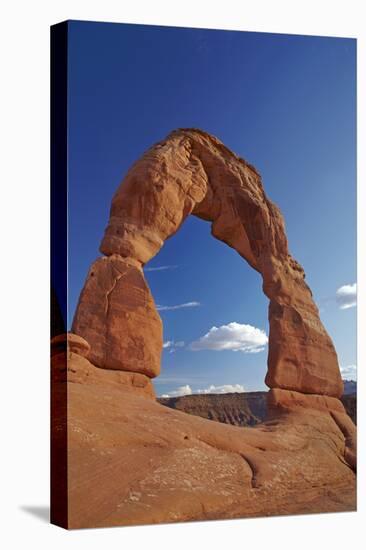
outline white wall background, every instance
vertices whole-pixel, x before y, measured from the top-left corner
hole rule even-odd
[[[365,165],[366,36],[362,10],[363,1],[295,0],[223,0],[169,0],[100,1],[90,0],[17,1],[2,2],[1,13],[0,118],[2,159],[0,163],[1,283],[1,371],[0,493],[1,517],[0,540],[3,548],[71,549],[118,548],[219,548],[242,547],[294,549],[359,548],[363,546],[366,499],[365,464],[365,371],[366,367],[364,339],[365,283]],[[261,31],[357,37],[359,60],[359,151],[358,194],[359,222],[358,242],[359,336],[359,436],[360,442],[359,511],[355,513],[198,523],[151,527],[103,529],[67,532],[51,525],[24,508],[40,509],[44,516],[49,498],[49,290],[49,25],[66,19],[78,19]]]

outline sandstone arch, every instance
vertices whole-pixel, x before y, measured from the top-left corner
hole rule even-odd
[[[165,240],[175,234],[188,215],[192,214],[210,222],[212,235],[232,247],[255,269],[262,275],[264,292],[270,300],[269,319],[270,324],[267,384],[270,388],[339,398],[344,390],[334,346],[322,324],[310,290],[305,281],[304,270],[289,253],[283,218],[277,206],[267,198],[259,174],[254,167],[233,153],[216,138],[198,129],[181,129],[172,132],[165,140],[153,146],[131,168],[113,197],[109,222],[99,250],[106,256],[97,260],[90,269],[74,318],[72,331],[86,339],[91,345],[89,360],[99,367],[140,373],[150,378],[159,374],[162,343],[162,324],[143,274],[143,266],[158,253]]]
[[[73,528],[274,515],[281,514],[354,510],[356,506],[356,429],[338,397],[343,390],[334,346],[321,323],[302,269],[289,254],[283,219],[278,209],[265,195],[259,175],[254,168],[231,152],[215,138],[199,130],[177,130],[147,152],[131,169],[113,199],[110,219],[101,246],[103,255],[90,268],[75,315],[71,334],[58,336],[52,339],[52,377],[54,406],[60,408],[54,416],[53,441],[54,456],[68,445],[52,478],[56,487],[61,473],[67,472],[67,526]],[[159,373],[162,344],[162,324],[143,273],[143,266],[159,251],[165,240],[176,232],[190,213],[211,222],[213,235],[230,245],[262,275],[264,291],[270,300],[269,313],[270,329],[267,383],[271,388],[267,399],[268,419],[254,427],[230,426],[167,408],[156,401],[151,379]],[[54,518],[62,501],[54,489],[52,509]]]

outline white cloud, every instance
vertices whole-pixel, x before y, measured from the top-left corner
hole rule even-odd
[[[235,322],[217,327],[213,326],[205,335],[190,344],[191,351],[208,350],[213,350],[220,351],[224,350],[241,351],[247,353],[257,353],[263,351],[268,341],[266,333],[262,330],[247,324],[242,324]]]
[[[144,270],[146,272],[150,272],[168,270],[175,269],[179,266],[173,265],[164,265],[166,266],[150,267],[145,267]]]
[[[349,284],[341,286],[336,292],[336,300],[341,310],[342,309],[346,309],[357,306],[357,283],[352,283],[354,284]]]
[[[196,392],[199,394],[216,394],[237,393],[241,393],[245,392],[245,389],[243,385],[238,384],[230,385],[232,384],[228,384],[224,385],[216,386],[211,384],[208,388],[199,390]]]
[[[160,396],[164,398],[173,397],[177,397],[185,395],[191,395],[192,391],[191,387],[187,384],[179,387],[177,389],[162,395]]]
[[[350,365],[346,366],[341,366],[340,368],[341,374],[343,379],[348,380],[356,380],[357,378],[357,366],[355,365]]]
[[[165,306],[159,305],[156,306],[158,311],[178,310],[179,309],[185,308],[198,307],[201,305],[200,302],[194,301],[190,302],[189,302],[181,304],[169,306]]]
[[[163,343],[163,349],[165,349],[169,350],[169,353],[173,353],[179,348],[183,348],[185,344],[185,342],[183,341],[178,341],[168,340]]]
[[[175,390],[161,395],[162,398],[177,397],[186,395],[199,394],[215,394],[238,393],[242,393],[246,391],[243,385],[237,384],[232,385],[230,384],[222,385],[214,386],[216,385],[211,385],[204,389],[200,389],[193,391],[192,390],[189,384],[179,387]]]

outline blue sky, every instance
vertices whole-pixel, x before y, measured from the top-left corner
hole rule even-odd
[[[346,378],[354,378],[356,361],[356,309],[354,305],[356,266],[356,41],[352,39],[293,36],[287,35],[82,22],[69,22],[69,327],[89,265],[100,255],[98,248],[107,222],[112,195],[130,166],[149,147],[177,127],[198,127],[215,135],[235,152],[256,166],[262,176],[267,195],[279,206],[285,218],[291,254],[303,265],[323,322],[334,341]],[[205,346],[194,344],[214,327],[230,326],[219,331],[223,338],[236,332],[237,325],[250,325],[268,334],[268,300],[262,293],[260,276],[243,261],[235,251],[211,237],[209,224],[191,216],[176,235],[165,243],[161,251],[146,267],[167,269],[146,270],[146,276],[157,304],[164,307],[195,303],[189,307],[161,310],[164,327],[164,340],[179,345],[166,344],[162,358],[162,374],[154,382],[158,395],[202,391],[226,391],[232,386],[250,391],[265,388],[263,380],[266,372],[267,347],[256,353],[230,349],[191,349]]]

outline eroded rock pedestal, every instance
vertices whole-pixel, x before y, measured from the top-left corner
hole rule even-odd
[[[321,322],[302,268],[289,254],[283,219],[279,209],[266,197],[259,174],[252,166],[234,154],[215,138],[199,130],[178,130],[150,149],[130,170],[113,198],[109,222],[100,249],[104,255],[91,266],[74,318],[70,348],[61,350],[59,341],[54,343],[53,370],[59,388],[68,383],[68,445],[69,527],[83,527],[343,510],[355,509],[355,428],[339,400],[343,387],[334,346]],[[158,253],[165,240],[176,232],[190,213],[211,222],[212,234],[236,250],[263,277],[263,290],[270,300],[269,313],[270,326],[267,383],[269,387],[269,419],[265,424],[249,429],[223,425],[166,408],[154,401],[151,379],[159,374],[162,343],[162,324],[143,274],[143,265]],[[67,368],[67,376],[56,377]],[[61,426],[56,435],[63,434]]]
[[[145,280],[141,265],[137,262],[132,262],[117,255],[100,258],[94,262],[89,271],[86,282],[80,297],[77,312],[73,324],[73,331],[92,343],[89,357],[93,364],[102,368],[140,373],[152,378],[160,373],[160,359],[162,348],[162,321],[156,310],[152,295]]]

